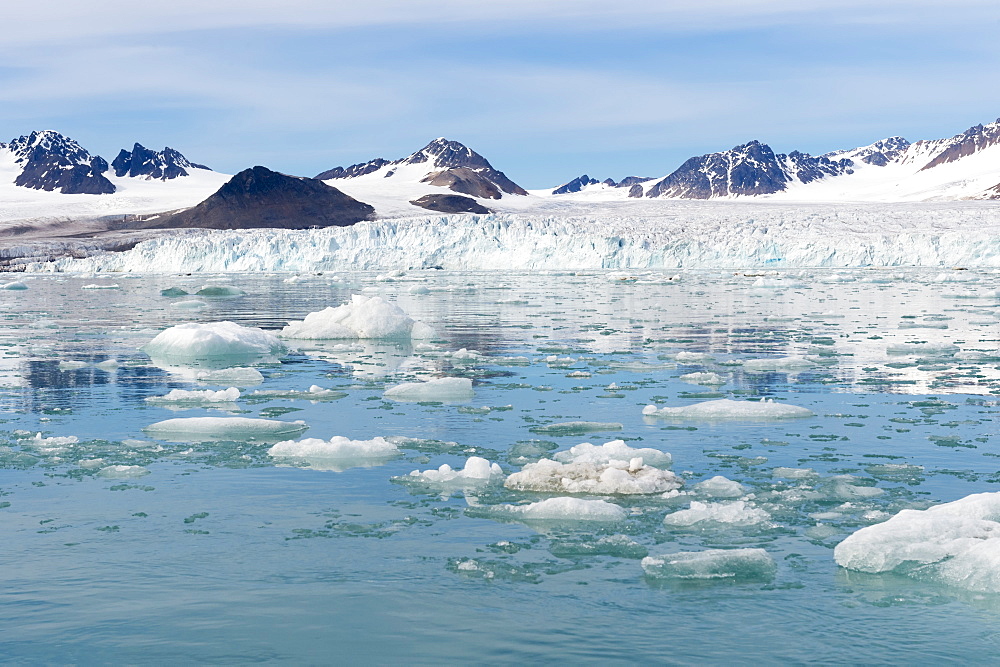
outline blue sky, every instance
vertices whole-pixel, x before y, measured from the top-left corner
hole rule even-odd
[[[854,0],[797,2],[547,0],[492,2],[465,0],[373,0],[351,3],[325,0],[173,0],[167,3],[103,0],[98,7],[62,0],[40,0],[0,9],[0,141],[38,129],[57,129],[109,159],[136,141],[156,149],[168,144],[198,161],[229,174],[256,163],[299,176],[376,157],[401,158],[440,135],[466,143],[527,188],[555,186],[585,172],[597,178],[668,174],[688,157],[760,138],[778,151],[826,152],[898,134],[911,140],[949,136],[1000,116],[1000,3],[975,0],[862,2]]]

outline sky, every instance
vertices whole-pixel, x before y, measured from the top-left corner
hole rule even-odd
[[[2,3],[0,16],[0,142],[40,129],[57,129],[108,160],[135,142],[157,149],[169,144],[195,161],[230,174],[257,164],[302,177],[378,157],[400,159],[441,135],[468,145],[525,188],[554,187],[584,173],[599,179],[666,175],[688,158],[758,139],[780,152],[799,150],[815,154],[863,145],[893,134],[913,140],[947,137],[1000,117],[1000,4],[993,0],[795,0],[506,0],[497,3],[468,0],[173,0],[169,2],[38,0]]]

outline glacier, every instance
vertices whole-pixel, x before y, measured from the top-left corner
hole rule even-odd
[[[102,252],[83,258],[64,258],[51,262],[28,262],[23,267],[31,272],[285,272],[438,268],[456,270],[650,269],[762,267],[967,266],[1000,267],[1000,206],[982,202],[875,205],[781,205],[758,202],[658,202],[656,207],[597,207],[584,215],[499,213],[486,215],[437,215],[363,222],[347,227],[300,230],[265,229],[168,234],[147,240],[124,252]]]

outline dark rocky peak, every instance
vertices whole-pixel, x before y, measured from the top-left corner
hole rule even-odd
[[[436,168],[441,169],[464,167],[477,170],[486,169],[493,170],[492,166],[485,158],[461,143],[443,138],[437,138],[420,150],[401,160],[399,164],[415,164],[429,162]]]
[[[614,187],[623,188],[631,188],[636,185],[647,182],[654,179],[651,177],[647,177],[627,176],[616,184],[614,184]]]
[[[489,214],[491,210],[481,205],[475,199],[459,195],[429,194],[409,202],[412,204],[433,211],[452,214],[462,213]]]
[[[193,208],[152,219],[141,225],[148,228],[210,228],[217,229],[276,228],[301,229],[312,227],[346,226],[374,216],[373,208],[318,180],[284,175],[259,165],[236,174],[214,194]]]
[[[777,155],[778,162],[783,162],[786,175],[804,183],[808,183],[829,176],[836,176],[853,173],[854,162],[847,158],[833,160],[825,156],[812,156],[798,151],[794,151],[786,155]]]
[[[99,156],[93,156],[75,141],[55,131],[34,131],[29,135],[14,139],[8,146],[22,170],[15,180],[17,186],[48,191],[59,191],[65,194],[109,194],[115,192],[115,186],[103,175],[108,169],[107,161]]]
[[[944,148],[920,170],[924,170],[955,161],[989,147],[1000,143],[1000,119],[986,125],[979,124],[952,138],[944,141]]]
[[[726,151],[690,158],[674,172],[652,186],[646,194],[647,197],[672,197],[702,199],[730,196],[748,196],[770,194],[786,189],[788,178],[772,149],[765,144],[755,140]]]
[[[588,175],[584,174],[557,188],[552,191],[553,195],[565,194],[578,192],[587,186],[598,183],[597,179],[591,179]]]
[[[387,165],[392,164],[391,162],[382,158],[378,158],[364,163],[355,164],[345,168],[339,166],[323,172],[313,177],[318,180],[325,180],[358,177],[378,170]]]
[[[147,179],[166,180],[189,175],[188,169],[210,169],[207,167],[190,161],[178,151],[168,147],[158,152],[146,148],[135,142],[132,152],[122,149],[111,165],[117,177],[146,177]]]
[[[866,146],[849,150],[834,151],[823,156],[832,160],[843,159],[850,159],[876,166],[885,166],[903,155],[911,143],[902,137],[895,136],[883,139]]]

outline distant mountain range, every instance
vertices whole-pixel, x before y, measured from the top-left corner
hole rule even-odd
[[[236,209],[247,226],[296,227],[339,224],[358,219],[414,215],[422,208],[446,213],[532,210],[563,202],[588,203],[663,200],[767,199],[773,201],[903,201],[1000,199],[1000,119],[946,139],[910,141],[893,136],[865,146],[815,156],[800,152],[775,153],[768,145],[755,140],[724,151],[693,157],[665,176],[597,180],[585,174],[558,187],[528,192],[478,153],[458,142],[439,137],[407,157],[391,160],[380,158],[324,171],[311,179],[285,176],[260,167],[241,172],[226,191],[218,189],[230,178],[192,161],[170,147],[155,152],[135,142],[131,150],[122,149],[112,163],[89,152],[74,140],[54,131],[37,131],[0,145],[0,220],[116,214],[145,216],[158,212],[159,225],[170,219],[179,226],[227,225],[219,218]],[[178,217],[177,209],[189,209],[203,201],[207,206]],[[250,214],[269,202],[274,205],[269,213]],[[91,195],[95,198],[62,200],[61,195]],[[329,212],[328,207],[339,207],[345,215]],[[24,191],[38,191],[38,197],[26,196]]]

